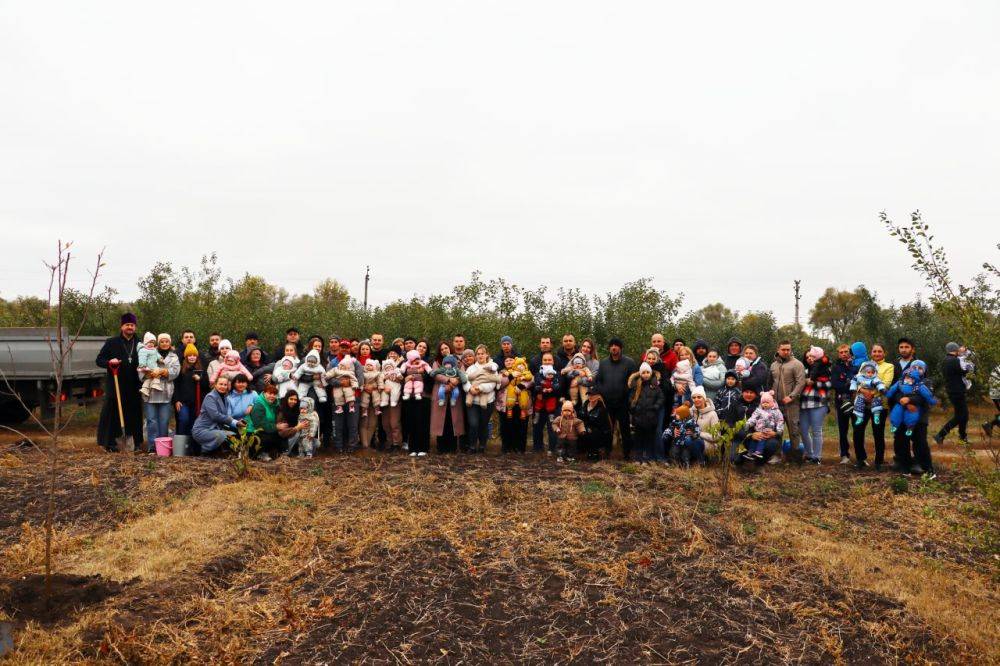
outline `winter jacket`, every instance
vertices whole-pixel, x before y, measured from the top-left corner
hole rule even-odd
[[[741,388],[753,388],[758,394],[764,391],[769,375],[768,369],[759,356],[753,362],[749,370],[749,376],[741,378]]]
[[[212,439],[212,431],[223,429],[236,430],[238,420],[230,416],[228,406],[226,402],[226,397],[213,390],[205,398],[202,403],[202,408],[192,427],[192,434],[196,441],[203,442]]]
[[[700,436],[707,445],[715,445],[717,438],[711,431],[719,424],[720,420],[715,407],[712,401],[708,400],[705,408],[700,410],[696,407],[692,408],[692,416],[695,418],[700,430]]]
[[[566,418],[561,415],[557,417],[551,422],[552,429],[558,438],[568,441],[577,441],[579,437],[585,433],[585,426],[583,421],[575,416]]]
[[[274,404],[269,403],[263,394],[259,394],[254,401],[252,411],[247,421],[247,432],[273,433],[277,432],[277,426],[276,422],[278,405],[276,401]]]
[[[165,355],[161,354],[164,365],[164,369],[168,370],[168,375],[164,380],[162,384],[164,388],[161,390],[153,389],[148,397],[144,398],[144,402],[155,404],[169,403],[173,402],[174,386],[174,382],[177,378],[180,372],[180,364],[177,356],[172,350]],[[143,381],[148,371],[144,368],[140,366],[138,369],[139,380]]]
[[[247,409],[252,407],[257,396],[256,392],[248,390],[241,393],[231,390],[226,396],[226,401],[229,411],[230,416],[236,419],[245,419],[247,415]]]
[[[941,364],[945,392],[951,395],[962,396],[966,395],[966,388],[963,381],[966,371],[962,369],[960,361],[957,355],[949,354]]]
[[[702,365],[702,370],[703,386],[709,399],[714,399],[717,392],[724,384],[726,369],[725,363],[720,358],[713,364],[706,359]]]
[[[738,413],[742,398],[741,392],[738,386],[730,387],[724,385],[718,390],[714,402],[718,418],[733,426],[739,419]]]
[[[857,341],[851,345],[851,353],[853,357],[852,363],[854,370],[854,374],[858,374],[857,373],[863,363],[869,360],[867,348],[863,342]]]
[[[241,362],[249,368],[249,354],[255,349],[259,349],[261,352],[261,357],[260,361],[261,365],[267,365],[269,362],[269,356],[261,347],[257,346],[251,345],[240,352],[240,356]],[[254,369],[250,368],[251,372]]]
[[[837,394],[838,400],[845,401],[849,399],[850,389],[851,382],[857,371],[853,367],[853,363],[849,361],[841,361],[839,358],[831,367],[831,387]]]
[[[587,436],[597,443],[603,443],[610,442],[612,434],[612,427],[606,406],[599,400],[591,410],[589,403],[582,408],[580,416],[584,423],[586,430]]]
[[[894,365],[883,360],[883,361],[876,364],[878,376],[887,387],[891,387],[895,383],[896,377]],[[902,375],[901,374],[897,376],[901,379]]]
[[[648,431],[655,429],[658,423],[659,410],[663,407],[664,398],[658,382],[655,376],[643,381],[639,373],[634,373],[628,380],[627,386],[629,390],[628,399],[629,408],[632,419],[632,424],[636,430]]]
[[[770,367],[770,383],[775,393],[775,398],[780,403],[787,396],[794,401],[798,401],[805,386],[805,370],[802,362],[791,356],[787,361],[778,356],[776,356]]]
[[[173,401],[184,403],[193,414],[197,406],[197,402],[204,399],[211,390],[206,371],[191,367],[179,374],[174,382],[174,390]],[[195,390],[200,386],[200,392]]]
[[[595,384],[609,409],[625,406],[627,401],[627,379],[639,369],[636,362],[628,356],[622,355],[617,362],[608,357],[600,361]]]
[[[732,370],[735,366],[736,361],[742,356],[743,344],[739,338],[734,336],[727,341],[725,354],[721,355],[727,370]],[[740,352],[734,355],[728,352],[729,346],[734,342],[740,345]]]
[[[831,367],[828,358],[824,356],[820,359],[815,361],[806,368],[807,385],[803,388],[800,403],[801,409],[822,408],[827,407],[829,394],[831,386]]]

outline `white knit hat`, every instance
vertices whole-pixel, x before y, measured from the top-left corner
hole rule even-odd
[[[650,365],[648,363],[644,362],[640,365],[639,371],[640,373],[644,371],[648,371],[648,372],[652,373],[652,369]]]
[[[143,337],[143,344],[146,344],[150,342],[156,342],[156,337],[153,333],[146,331]]]

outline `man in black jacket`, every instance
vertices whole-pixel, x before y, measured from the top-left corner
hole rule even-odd
[[[853,397],[849,387],[856,373],[853,367],[850,346],[846,344],[840,344],[837,349],[838,357],[831,367],[831,388],[836,392],[836,398],[832,402],[837,420],[839,437],[840,459],[841,464],[850,464],[850,443],[849,439],[850,427],[853,411]]]
[[[966,399],[966,389],[964,381],[966,372],[962,367],[958,354],[960,349],[959,345],[954,342],[948,342],[945,348],[947,355],[941,366],[945,390],[954,410],[952,418],[944,425],[934,438],[935,442],[942,446],[948,433],[957,426],[961,443],[967,443],[967,425],[969,414]]]
[[[623,354],[623,341],[617,337],[612,337],[608,344],[609,357],[601,360],[595,381],[598,391],[602,395],[612,423],[612,432],[617,423],[621,437],[624,458],[628,460],[631,454],[632,438],[629,413],[627,380],[639,368],[634,360]]]
[[[295,327],[289,327],[285,333],[285,340],[276,348],[272,358],[277,361],[281,359],[285,356],[284,349],[285,345],[290,343],[295,345],[297,351],[297,355],[301,360],[303,357],[303,346],[300,339],[300,331]]]

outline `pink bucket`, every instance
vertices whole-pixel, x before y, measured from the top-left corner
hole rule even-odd
[[[157,455],[160,456],[168,457],[172,455],[173,441],[171,437],[161,437],[155,439],[155,447]]]

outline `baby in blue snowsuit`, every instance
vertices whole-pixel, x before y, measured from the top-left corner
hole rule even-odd
[[[928,406],[936,405],[937,401],[929,389],[923,382],[923,375],[918,367],[911,367],[905,372],[902,380],[895,382],[885,396],[890,399],[894,397],[907,397],[918,393],[926,402]],[[911,403],[904,406],[897,401],[891,410],[889,416],[891,427],[891,432],[895,433],[901,426],[906,428],[905,434],[912,437],[912,430],[919,422],[923,411]]]
[[[850,390],[856,393],[854,404],[855,425],[860,425],[864,419],[865,406],[868,401],[860,389],[866,389],[874,392],[869,405],[874,423],[879,424],[883,407],[882,395],[887,390],[884,383],[878,376],[877,365],[871,360],[863,362],[860,366],[858,374],[851,380]]]

